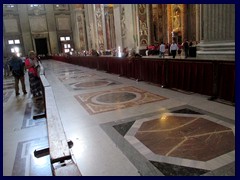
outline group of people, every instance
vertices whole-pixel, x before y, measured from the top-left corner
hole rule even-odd
[[[166,46],[162,41],[159,47],[159,57],[164,58],[164,55],[166,51],[166,49],[169,49],[169,55],[172,55],[173,58],[175,58],[177,54],[181,55],[182,49],[184,50],[185,58],[189,57],[189,47],[193,46],[192,45],[191,41],[190,44],[185,38],[185,41],[181,44],[177,44],[174,40],[171,45],[166,47]]]
[[[162,41],[159,47],[159,56],[160,58],[164,58],[164,57],[166,50],[169,50],[169,55],[172,55],[174,59],[176,57],[177,53],[177,52],[181,51],[181,47],[179,47],[179,44],[178,46],[174,40],[173,42],[170,46],[170,47],[165,45]]]
[[[30,91],[33,96],[34,97],[38,97],[42,96],[42,91],[41,82],[39,74],[40,70],[40,59],[38,59],[35,52],[34,51],[30,51],[27,58],[26,58],[24,62],[23,61],[20,57],[18,57],[16,53],[13,53],[11,58],[10,59],[7,64],[9,65],[11,71],[15,81],[15,92],[16,96],[19,96],[20,95],[19,90],[19,80],[21,83],[22,91],[25,96],[27,93],[25,83],[25,68],[28,72],[30,88]]]

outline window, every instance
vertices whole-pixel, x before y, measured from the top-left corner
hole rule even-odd
[[[42,4],[28,4],[28,10],[32,10],[36,9],[40,10],[44,10],[44,5]]]
[[[11,52],[13,53],[16,52],[14,53],[19,53],[19,48],[17,47],[13,47],[12,49],[11,47]]]
[[[64,44],[64,48],[66,49],[66,48],[70,49],[71,47],[71,45],[69,44]]]
[[[8,44],[20,44],[20,40],[18,39],[14,39],[16,40],[8,40]]]
[[[41,5],[37,4],[31,4],[30,7],[39,7]]]
[[[8,40],[8,44],[14,44],[14,41],[12,40]]]
[[[64,11],[68,11],[69,9],[68,4],[55,4],[54,6],[54,10],[56,10],[59,11],[57,10]]]
[[[16,6],[13,4],[4,4],[3,7],[6,8],[14,8]]]
[[[69,36],[65,36],[67,37],[60,37],[60,41],[70,41],[71,40]]]
[[[71,52],[74,51],[74,50],[75,49],[71,48],[71,44],[64,44],[64,52],[67,53],[71,51]]]
[[[14,42],[16,43],[14,44],[20,44],[20,40],[18,39],[17,38]]]
[[[69,36],[60,36],[60,40],[61,44],[62,52],[67,53],[69,53],[70,51],[70,53],[74,51],[74,49],[72,47],[71,37]]]
[[[7,12],[10,12],[17,11],[17,5],[15,4],[3,4],[3,10]]]

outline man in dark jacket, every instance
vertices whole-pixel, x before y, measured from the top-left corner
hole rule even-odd
[[[185,54],[185,58],[187,58],[189,55],[189,44],[187,40],[185,40],[183,44],[183,46]]]
[[[28,94],[27,93],[25,85],[24,70],[24,65],[22,61],[17,55],[16,53],[13,53],[12,57],[9,63],[9,67],[10,65],[12,72],[13,77],[14,75],[15,81],[15,90],[16,96],[20,95],[19,90],[19,79],[21,82],[22,90],[24,94]]]

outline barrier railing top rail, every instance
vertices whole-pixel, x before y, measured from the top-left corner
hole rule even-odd
[[[81,173],[76,164],[73,160],[69,147],[67,140],[61,120],[55,100],[53,92],[51,87],[44,74],[45,74],[43,66],[40,63],[40,78],[42,83],[44,94],[45,109],[45,113],[47,121],[48,138],[49,144],[49,149],[50,159],[52,167],[52,171],[54,176],[81,176]]]

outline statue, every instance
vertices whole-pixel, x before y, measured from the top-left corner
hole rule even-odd
[[[181,24],[180,13],[178,8],[174,13],[173,20],[173,32],[177,32],[180,31]]]

